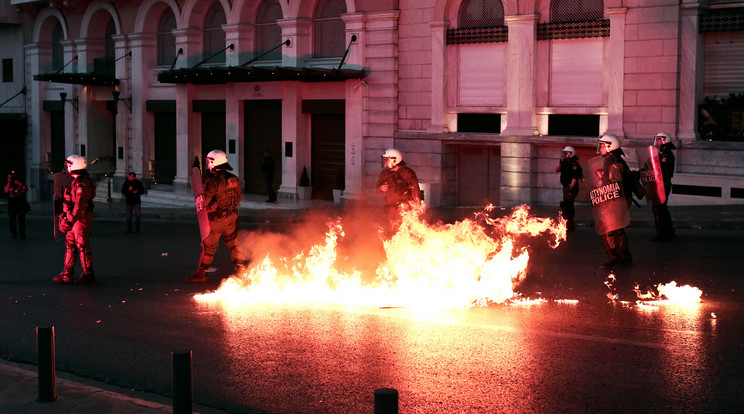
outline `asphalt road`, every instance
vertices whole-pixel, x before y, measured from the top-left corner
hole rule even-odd
[[[555,250],[536,240],[532,242],[527,280],[515,290],[526,296],[548,300],[534,305],[496,305],[424,315],[402,308],[246,304],[238,307],[200,304],[192,296],[217,287],[219,278],[229,275],[231,265],[224,245],[220,245],[210,283],[193,285],[182,280],[194,270],[199,253],[198,230],[194,222],[165,221],[144,223],[142,234],[124,234],[123,222],[97,221],[93,227],[92,245],[98,282],[94,285],[55,285],[50,279],[61,271],[63,245],[50,240],[48,219],[30,219],[27,240],[0,239],[3,268],[0,278],[1,357],[20,362],[36,363],[36,326],[55,326],[57,369],[122,387],[171,395],[171,351],[189,348],[193,353],[194,398],[197,403],[233,412],[306,413],[345,413],[372,412],[374,390],[385,386],[399,390],[401,413],[587,412],[744,412],[744,280],[742,276],[744,231],[679,229],[677,238],[665,244],[649,243],[651,228],[628,228],[635,264],[615,269],[617,301],[608,300],[607,271],[597,266],[606,260],[594,228],[581,228]],[[695,306],[633,307],[635,283],[643,287],[673,281],[701,288],[703,302]],[[274,225],[260,230],[287,232],[292,226]],[[562,303],[558,299],[573,299],[579,303]],[[247,234],[256,234],[256,228],[245,228]]]

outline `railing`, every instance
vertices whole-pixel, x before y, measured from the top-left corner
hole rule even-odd
[[[707,104],[700,104],[698,107],[699,113],[698,132],[701,138],[710,141],[744,141],[744,105],[740,104],[711,103]]]

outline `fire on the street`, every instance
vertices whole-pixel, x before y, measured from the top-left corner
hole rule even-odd
[[[647,304],[691,304],[701,302],[702,291],[699,288],[688,285],[678,286],[674,280],[669,283],[656,285],[658,296],[651,291],[643,294],[638,291],[639,295],[639,299],[641,299]]]
[[[347,257],[338,257],[337,246],[346,233],[340,220],[329,223],[324,241],[291,257],[272,257],[268,254],[244,273],[225,280],[216,291],[194,296],[198,301],[220,301],[224,303],[249,303],[262,302],[285,303],[316,303],[388,307],[397,306],[419,309],[438,310],[487,305],[491,303],[502,303],[518,296],[514,290],[525,278],[530,254],[525,247],[519,247],[519,241],[525,237],[547,236],[549,245],[555,249],[566,237],[565,219],[555,220],[530,216],[528,207],[522,206],[515,209],[510,216],[495,218],[490,216],[494,206],[489,206],[475,217],[451,224],[430,224],[420,219],[422,210],[414,209],[403,212],[403,221],[397,232],[389,238],[382,237],[385,255],[384,261],[376,268],[374,278],[366,280],[353,265],[351,271],[340,271],[339,268],[349,268],[346,264]]]
[[[636,307],[647,309],[654,309],[661,305],[689,305],[701,302],[702,291],[698,288],[689,285],[679,286],[676,281],[672,281],[666,284],[662,283],[655,285],[655,289],[648,289],[644,292],[637,284],[633,290],[637,298],[635,304]],[[605,282],[610,291],[607,295],[609,299],[614,301],[618,300],[619,296],[613,287],[616,280],[615,274],[610,273]],[[631,306],[631,302],[625,301],[618,301],[624,305]]]

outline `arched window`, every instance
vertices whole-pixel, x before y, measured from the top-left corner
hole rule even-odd
[[[551,4],[550,15],[550,21],[554,23],[594,21],[603,19],[604,15],[604,4],[603,0],[553,0]]]
[[[63,30],[61,25],[58,21],[53,28],[51,40],[52,48],[52,70],[54,71],[58,70],[64,66],[64,49],[62,43],[64,39],[64,35]]]
[[[503,6],[500,0],[463,0],[458,14],[458,28],[475,28],[496,27],[504,25],[504,13]]]
[[[215,2],[210,8],[206,14],[204,26],[204,59],[225,48],[226,38],[222,27],[226,22],[226,18],[219,2]],[[204,63],[221,64],[225,64],[225,54],[224,51]]]
[[[105,58],[108,60],[115,60],[115,44],[112,36],[116,35],[116,27],[114,23],[113,19],[109,19],[109,21],[106,27],[105,36]]]
[[[170,8],[166,8],[161,16],[158,27],[157,40],[157,65],[171,65],[175,58],[176,53],[175,40],[172,30],[176,29],[176,21],[175,16]]]
[[[276,21],[282,18],[282,14],[281,7],[277,0],[265,0],[261,5],[258,11],[256,23],[256,46],[255,48],[257,56],[277,46],[281,43],[281,29]],[[282,56],[282,50],[279,48],[262,57],[261,60],[280,60]]]
[[[345,24],[341,18],[342,14],[346,13],[346,6],[344,0],[320,0],[315,10],[313,18],[313,49],[314,57],[320,58],[327,57],[339,57],[343,55],[345,48]]]

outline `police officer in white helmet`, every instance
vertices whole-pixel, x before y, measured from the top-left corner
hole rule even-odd
[[[235,267],[235,273],[239,275],[244,269],[244,259],[237,240],[238,223],[238,206],[243,197],[239,179],[229,171],[233,168],[229,165],[226,153],[221,150],[213,150],[208,153],[206,158],[209,174],[204,183],[204,201],[208,213],[210,232],[202,242],[202,251],[196,272],[185,280],[194,283],[202,283],[207,282],[207,271],[213,260],[221,237],[230,251],[230,255]]]
[[[623,190],[617,194],[622,194],[624,206],[624,214],[627,214],[627,208],[630,204],[632,199],[632,190],[629,185],[631,181],[629,168],[623,157],[624,154],[621,148],[621,140],[614,134],[605,133],[598,141],[597,151],[610,167],[607,169],[608,175],[605,181],[619,183]],[[606,268],[611,268],[620,264],[629,264],[633,262],[629,247],[628,237],[623,226],[604,232],[600,235],[609,260],[601,267]],[[593,204],[594,210],[601,208],[601,204]]]
[[[659,150],[659,160],[666,197],[664,203],[653,205],[652,210],[654,214],[657,234],[650,241],[655,242],[667,240],[676,237],[676,233],[673,225],[671,216],[667,205],[672,186],[671,180],[674,172],[675,162],[675,157],[672,150],[676,148],[669,133],[661,132],[654,137],[654,144]]]
[[[401,152],[395,148],[391,148],[386,150],[382,156],[384,168],[380,174],[376,185],[378,193],[384,194],[386,203],[385,207],[385,211],[391,223],[393,232],[399,226],[400,222],[399,208],[409,208],[411,203],[417,204],[421,204],[421,193],[416,173],[403,160],[403,156]]]
[[[65,234],[65,244],[66,250],[63,271],[52,280],[59,283],[91,283],[95,281],[92,259],[92,252],[90,248],[90,229],[93,218],[93,200],[96,194],[96,185],[89,175],[85,158],[79,155],[75,154],[69,156],[66,161],[67,169],[73,180],[64,190],[63,201],[63,211],[59,218],[59,230]],[[75,249],[79,254],[82,270],[82,274],[77,280],[73,280],[74,270],[76,260]]]
[[[575,215],[575,208],[574,203],[579,191],[579,182],[583,177],[582,168],[578,161],[574,147],[570,146],[565,146],[562,150],[563,156],[556,168],[556,172],[560,173],[560,182],[563,187],[563,199],[560,205],[563,217],[567,220],[566,226],[568,232],[576,230],[574,221]]]

